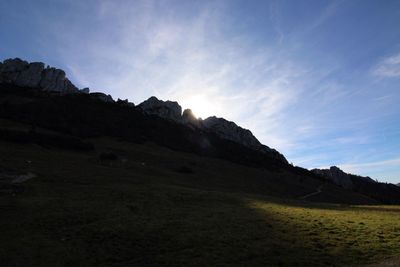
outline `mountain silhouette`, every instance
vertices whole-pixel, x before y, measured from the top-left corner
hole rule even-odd
[[[111,96],[100,92],[90,93],[88,88],[79,89],[71,83],[62,70],[50,67],[40,62],[29,63],[17,58],[6,60],[0,64],[0,118],[30,125],[31,129],[28,133],[4,128],[0,128],[0,138],[7,141],[32,143],[63,148],[81,150],[91,150],[94,146],[86,139],[106,136],[129,142],[140,144],[149,142],[181,152],[191,153],[202,156],[227,160],[233,163],[255,168],[259,168],[274,172],[278,176],[282,173],[294,178],[286,181],[288,190],[299,190],[298,197],[311,201],[344,202],[364,204],[372,203],[400,203],[400,187],[378,183],[373,180],[346,174],[334,167],[329,170],[309,170],[291,165],[281,153],[259,142],[250,131],[222,118],[210,117],[203,120],[195,118],[190,110],[183,110],[177,102],[160,100],[153,96],[137,105],[126,100],[114,100]],[[315,184],[315,189],[305,194],[301,193],[299,181],[306,181]],[[59,134],[47,134],[35,132],[36,127],[51,130]],[[189,172],[188,167],[179,170]],[[276,183],[282,182],[277,179]]]

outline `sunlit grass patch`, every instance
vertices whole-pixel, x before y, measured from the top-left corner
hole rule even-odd
[[[282,240],[285,240],[294,245],[300,242],[302,247],[311,252],[307,257],[315,257],[315,262],[322,257],[329,258],[331,263],[351,265],[360,265],[369,261],[379,261],[385,256],[394,256],[400,254],[400,207],[396,206],[348,206],[307,204],[302,206],[297,203],[275,203],[254,199],[248,199],[247,203],[249,207],[256,210],[263,216],[267,222],[280,230]],[[303,257],[306,255],[296,255],[296,257]]]

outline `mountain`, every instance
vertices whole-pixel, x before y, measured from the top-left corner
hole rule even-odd
[[[153,96],[137,105],[126,100],[114,100],[111,96],[100,92],[90,93],[88,88],[79,89],[69,81],[64,71],[47,66],[40,62],[29,63],[20,59],[9,59],[0,64],[0,118],[7,121],[24,125],[30,129],[22,131],[0,126],[0,139],[12,142],[34,143],[43,146],[74,149],[83,151],[97,149],[97,144],[90,141],[96,138],[112,138],[124,142],[144,145],[151,143],[182,153],[188,153],[204,157],[225,160],[235,164],[266,171],[265,177],[260,180],[258,174],[256,179],[249,174],[242,177],[251,185],[248,192],[260,194],[267,192],[274,195],[311,201],[362,204],[393,203],[400,198],[400,188],[393,189],[390,185],[381,185],[363,178],[349,178],[338,170],[332,171],[332,179],[328,178],[325,171],[311,171],[290,165],[281,153],[261,143],[251,132],[224,118],[210,117],[203,120],[195,118],[190,110],[183,110],[177,102],[160,100]],[[183,165],[182,169],[189,169]],[[224,187],[231,186],[225,183]],[[284,186],[285,190],[278,189]],[[268,187],[263,186],[267,183]]]
[[[145,113],[158,116],[181,124],[188,125],[193,128],[193,127],[197,130],[209,132],[217,135],[223,139],[229,140],[260,152],[282,162],[287,163],[287,161],[284,156],[274,149],[272,149],[260,143],[250,130],[242,128],[234,123],[223,118],[218,118],[214,116],[207,118],[204,120],[195,118],[190,110],[185,110],[182,114],[182,108],[176,101],[162,101],[153,96],[137,106]]]
[[[357,175],[346,173],[336,166],[333,166],[328,169],[316,169],[310,170],[314,173],[332,182],[337,185],[349,190],[363,194],[386,203],[391,203],[396,204],[400,203],[399,195],[400,193],[400,188],[395,185],[386,183],[381,183],[374,180],[369,177],[365,177]]]
[[[335,166],[333,166],[329,168],[331,169],[316,169],[310,170],[313,172],[324,177],[325,178],[346,189],[348,189],[353,190],[356,186],[357,183],[376,183],[374,180],[369,177],[364,177],[346,173],[344,172],[339,168]]]
[[[86,88],[80,90],[67,79],[64,70],[54,68],[47,66],[45,69],[45,64],[41,62],[35,62],[29,63],[16,57],[15,59],[8,59],[0,63],[0,83],[14,84],[21,87],[38,88],[47,91],[54,91],[62,93],[72,93],[81,92],[88,93],[90,89]]]
[[[233,122],[228,121],[222,118],[211,117],[204,120],[200,120],[196,121],[195,119],[187,120],[188,110],[183,115],[181,106],[176,102],[159,100],[154,96],[138,105],[138,110],[150,115],[155,115],[168,120],[181,124],[195,126],[200,130],[216,135],[222,138],[242,145],[248,148],[253,149],[282,162],[288,163],[284,156],[275,150],[261,144],[251,132],[238,126]],[[29,88],[36,88],[42,91],[55,92],[63,94],[69,94],[90,93],[88,88],[80,90],[67,79],[64,70],[53,68],[48,66],[44,69],[44,63],[38,62],[29,63],[18,58],[6,60],[0,64],[0,83],[5,84]],[[111,96],[97,92],[89,94],[91,98],[95,98],[104,102],[115,103]],[[129,103],[128,100],[123,101],[119,99],[116,104],[134,107],[134,103]]]

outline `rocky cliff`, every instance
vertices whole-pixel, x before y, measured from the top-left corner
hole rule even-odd
[[[334,166],[329,169],[313,169],[312,172],[332,182],[337,185],[349,190],[371,197],[383,203],[390,204],[400,204],[400,187],[393,184],[385,183],[381,183],[374,180],[369,177],[365,177],[357,175],[345,173],[337,167]]]
[[[153,96],[138,105],[138,108],[142,110],[143,112],[147,114],[156,115],[165,119],[166,119],[177,122],[182,122],[182,109],[180,105],[176,102],[174,101],[164,101],[160,100]]]
[[[312,172],[325,178],[342,187],[346,189],[352,189],[354,188],[356,183],[359,182],[372,183],[376,183],[374,180],[369,177],[365,177],[346,173],[339,168],[335,166],[333,166],[328,169],[315,169],[311,170]]]
[[[80,92],[84,93],[88,93],[90,89],[86,88],[80,90],[67,78],[65,73],[63,70],[47,66],[46,68],[43,62],[35,62],[29,63],[16,57],[15,59],[8,59],[0,63],[0,83],[11,84],[23,87],[38,88],[47,91],[53,91],[63,93],[76,93]]]
[[[333,166],[328,169],[313,169],[312,172],[325,178],[342,187],[346,189],[352,189],[353,185],[352,179],[351,179],[350,175],[344,172],[336,166]]]
[[[224,138],[241,144],[245,146],[262,152],[268,154],[272,157],[287,163],[287,161],[284,156],[274,149],[272,149],[260,143],[258,139],[254,136],[250,130],[242,128],[234,123],[223,118],[212,116],[202,121],[203,128],[207,130],[215,133]]]
[[[177,102],[171,101],[162,101],[153,96],[137,106],[145,113],[155,115],[174,122],[187,125],[195,128],[213,133],[220,137],[240,144],[252,149],[265,153],[273,158],[281,161],[287,163],[287,161],[284,156],[277,151],[266,146],[260,143],[258,139],[254,136],[250,130],[242,128],[234,123],[223,118],[219,118],[214,116],[207,118],[203,120],[195,118],[191,110],[187,108],[182,114],[182,107]]]
[[[213,116],[203,120],[196,118],[190,109],[185,110],[182,114],[182,108],[176,101],[166,101],[160,100],[153,96],[140,104],[136,108],[146,114],[150,115],[154,115],[181,125],[185,125],[195,130],[208,132],[223,138],[263,153],[274,159],[287,163],[285,157],[277,151],[266,146],[260,143],[250,130],[245,129],[237,125],[233,122]],[[22,87],[35,88],[47,91],[58,92],[62,94],[79,93],[89,94],[89,88],[85,88],[80,90],[74,85],[70,81],[63,70],[47,66],[46,68],[44,63],[38,62],[29,63],[16,57],[15,59],[8,59],[0,63],[0,84],[8,84]],[[94,93],[90,93],[90,97],[107,103],[114,103],[112,96],[99,92]],[[119,99],[117,103],[124,106],[135,108],[134,104],[124,100]]]

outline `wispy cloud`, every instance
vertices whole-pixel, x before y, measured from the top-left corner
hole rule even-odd
[[[113,41],[104,41],[99,33],[93,36],[91,44],[81,46],[87,48],[84,58],[67,48],[63,50],[65,60],[72,71],[73,78],[81,84],[92,80],[90,86],[99,90],[107,91],[117,97],[127,97],[137,103],[142,101],[152,95],[165,99],[177,100],[184,108],[191,108],[190,104],[200,98],[209,99],[208,115],[215,115],[232,120],[244,127],[251,129],[262,142],[281,150],[294,146],[293,140],[286,134],[284,110],[298,101],[305,81],[309,72],[306,66],[290,58],[283,49],[279,52],[267,45],[263,47],[254,47],[249,36],[236,34],[232,37],[225,33],[224,22],[224,3],[208,3],[201,6],[192,16],[183,18],[175,9],[164,10],[165,6],[159,5],[155,2],[138,2],[133,5],[121,6],[111,1],[103,1],[96,12],[98,20],[113,21]],[[60,44],[70,42],[73,36],[63,35],[57,37]],[[102,41],[93,43],[93,39]]]
[[[388,159],[388,160],[372,162],[364,163],[345,164],[341,164],[340,166],[347,169],[354,169],[367,168],[384,166],[389,165],[393,166],[394,165],[399,165],[400,163],[400,158],[395,158],[391,159]]]
[[[397,173],[397,169],[400,164],[400,158],[392,158],[386,160],[370,162],[360,163],[354,163],[340,164],[338,167],[349,173],[369,175],[375,178],[389,180],[395,182],[400,182],[400,177],[395,177],[396,173]]]
[[[397,53],[399,54],[392,55],[385,58],[380,61],[377,65],[373,67],[372,72],[374,75],[382,77],[400,77],[400,53]]]
[[[281,23],[280,19],[280,15],[278,5],[278,1],[274,0],[273,0],[269,2],[269,16],[271,23],[272,21],[273,28],[277,36],[277,40],[278,44],[282,44],[285,38],[285,36],[282,30],[280,25]]]
[[[312,31],[316,29],[322,25],[327,21],[333,17],[336,13],[340,6],[344,1],[342,0],[334,0],[336,1],[331,1],[314,20],[311,24],[307,25],[306,31],[308,32]]]

